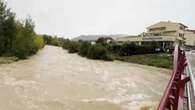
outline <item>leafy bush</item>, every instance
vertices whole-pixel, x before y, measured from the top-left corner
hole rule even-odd
[[[67,40],[64,40],[62,46],[63,49],[69,49],[69,44],[70,46],[71,41]]]
[[[119,55],[126,56],[132,55],[136,53],[136,45],[133,43],[124,43],[121,47],[119,51]]]
[[[124,56],[120,56],[116,55],[112,57],[114,57],[114,59],[123,61],[127,62],[136,63],[140,64],[153,66],[165,68],[170,68],[168,69],[172,68],[172,63],[173,57],[169,54],[165,54],[160,53],[156,54],[144,54],[140,55]]]
[[[113,54],[117,54],[121,56],[128,56],[135,55],[144,54],[157,53],[156,50],[157,47],[152,45],[137,45],[133,43],[125,43],[121,45],[117,44],[113,44],[108,46],[109,51]]]
[[[97,59],[108,60],[112,60],[108,53],[107,47],[106,49],[104,46],[103,46],[99,44],[95,44],[95,45],[90,46],[88,50],[87,58],[92,59]]]
[[[77,42],[69,42],[68,47],[68,52],[71,53],[77,53],[79,48],[79,43]]]
[[[112,53],[115,54],[119,54],[120,51],[119,50],[121,49],[121,45],[113,44],[111,44],[107,46],[108,50]]]
[[[56,37],[52,37],[52,39],[50,43],[50,45],[58,46],[62,45],[61,44],[58,38]]]
[[[36,36],[34,40],[34,42],[36,50],[37,50],[44,47],[44,41],[42,36]]]
[[[58,38],[57,36],[43,35],[44,43],[48,45],[58,46],[62,46],[63,44],[63,40],[66,40],[62,38]]]
[[[87,56],[89,48],[91,45],[91,44],[87,42],[83,42],[80,44],[79,51],[79,55],[83,56]]]

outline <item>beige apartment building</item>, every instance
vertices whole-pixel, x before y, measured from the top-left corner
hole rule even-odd
[[[172,47],[177,43],[183,44],[189,46],[195,46],[195,30],[189,30],[187,26],[181,23],[179,23],[168,21],[162,21],[155,24],[148,27],[147,26],[147,31],[137,36],[132,36],[122,37],[115,40],[118,42],[133,42],[137,43],[141,45],[141,44],[145,44],[153,42],[155,42],[162,46],[164,48],[168,48]]]

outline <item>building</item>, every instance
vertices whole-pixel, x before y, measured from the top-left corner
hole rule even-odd
[[[116,39],[117,42],[134,42],[140,45],[145,44],[149,44],[154,42],[159,44],[162,48],[168,48],[172,47],[176,44],[178,43],[191,46],[195,46],[195,30],[189,30],[187,26],[181,23],[179,23],[168,21],[163,21],[159,22],[146,28],[147,30],[147,31],[142,33],[142,34],[135,36],[129,36]]]
[[[185,45],[190,46],[195,46],[195,30],[189,30],[187,29],[184,34],[185,40]]]

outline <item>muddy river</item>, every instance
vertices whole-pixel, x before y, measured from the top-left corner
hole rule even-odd
[[[118,61],[110,62],[91,60],[81,57],[76,54],[69,54],[64,50],[60,48],[51,46],[46,46],[46,47],[30,58],[26,60],[22,60],[8,64],[0,64],[0,110],[148,110],[153,110],[157,106],[170,77],[169,70],[135,64],[126,63]]]

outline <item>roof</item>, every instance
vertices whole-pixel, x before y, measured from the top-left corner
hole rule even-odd
[[[181,25],[185,27],[185,28],[189,28],[187,26],[181,23],[174,22],[168,21],[161,21],[148,27],[147,28],[147,29],[151,28],[155,28],[160,27],[163,25],[174,25],[179,26],[177,25],[181,26]]]
[[[195,30],[186,29],[188,30],[185,31],[194,32],[195,34]]]
[[[178,23],[181,25],[185,27],[186,28],[187,28],[189,27],[181,23]]]

